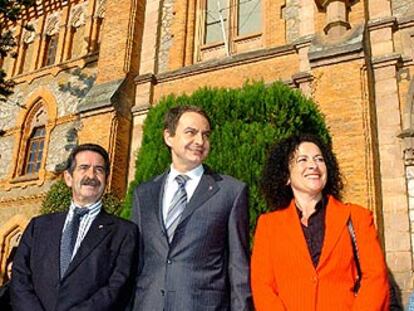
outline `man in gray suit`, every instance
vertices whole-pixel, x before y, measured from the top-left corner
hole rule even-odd
[[[168,171],[137,187],[134,194],[133,213],[132,219],[139,226],[139,259],[137,285],[133,311],[201,311],[206,310],[235,311],[252,310],[251,292],[249,282],[248,210],[247,189],[245,184],[231,177],[217,174],[202,164],[209,152],[210,119],[202,109],[192,106],[179,106],[169,110],[165,116],[164,133],[164,142],[171,150],[172,163]]]

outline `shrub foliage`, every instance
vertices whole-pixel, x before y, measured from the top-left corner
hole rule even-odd
[[[52,185],[50,189],[47,193],[45,198],[42,203],[40,210],[41,214],[46,214],[67,211],[71,203],[72,194],[71,189],[67,186],[63,180],[59,180]],[[123,206],[123,202],[115,195],[109,192],[104,194],[103,199],[103,206],[106,211],[111,214],[120,215]]]
[[[270,85],[266,85],[262,82],[247,83],[241,88],[237,89],[215,88],[201,88],[190,96],[186,95],[177,96],[171,95],[163,99],[153,108],[149,112],[145,121],[142,145],[137,157],[135,179],[130,185],[122,215],[127,218],[130,214],[133,189],[142,182],[165,171],[170,163],[170,154],[163,141],[163,116],[170,107],[178,105],[192,105],[201,106],[208,114],[212,121],[211,150],[206,162],[214,171],[233,176],[249,185],[250,226],[252,230],[255,225],[258,215],[268,210],[259,191],[259,180],[269,147],[280,140],[290,135],[301,132],[311,133],[319,135],[329,143],[330,138],[322,115],[315,104],[309,99],[302,95],[298,90],[294,90],[281,82],[276,82]]]

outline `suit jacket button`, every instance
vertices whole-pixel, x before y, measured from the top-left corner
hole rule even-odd
[[[167,264],[171,264],[172,262],[172,260],[168,259],[167,260]]]
[[[164,296],[165,294],[165,292],[162,288],[161,290],[161,295]]]

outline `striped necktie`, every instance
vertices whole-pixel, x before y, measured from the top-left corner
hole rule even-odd
[[[185,189],[185,185],[189,177],[185,175],[177,175],[175,179],[178,184],[178,188],[173,197],[169,207],[165,223],[165,225],[167,232],[167,234],[170,244],[173,238],[175,230],[181,218],[181,216],[187,204],[187,194]]]
[[[77,238],[81,219],[84,215],[88,213],[89,209],[85,208],[81,208],[75,207],[73,211],[73,215],[72,220],[68,222],[66,227],[62,235],[60,254],[60,275],[62,279],[71,261],[72,256],[74,248]]]

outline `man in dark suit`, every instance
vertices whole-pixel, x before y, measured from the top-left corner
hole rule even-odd
[[[70,155],[64,175],[65,182],[72,190],[72,202],[68,212],[46,215],[32,219],[24,233],[15,257],[12,274],[11,295],[13,310],[18,311],[105,311],[124,310],[132,294],[136,272],[138,231],[135,224],[108,214],[102,208],[102,198],[110,168],[108,154],[100,145],[85,144],[76,147]]]
[[[133,311],[201,311],[205,310],[236,311],[251,310],[251,293],[249,283],[248,206],[246,185],[232,177],[216,174],[202,164],[209,152],[210,121],[205,112],[198,107],[188,106],[179,106],[172,109],[166,114],[164,128],[164,142],[171,150],[172,163],[169,171],[141,185],[135,190],[133,208],[133,221],[137,223],[139,228],[139,246],[140,250],[137,285]]]

